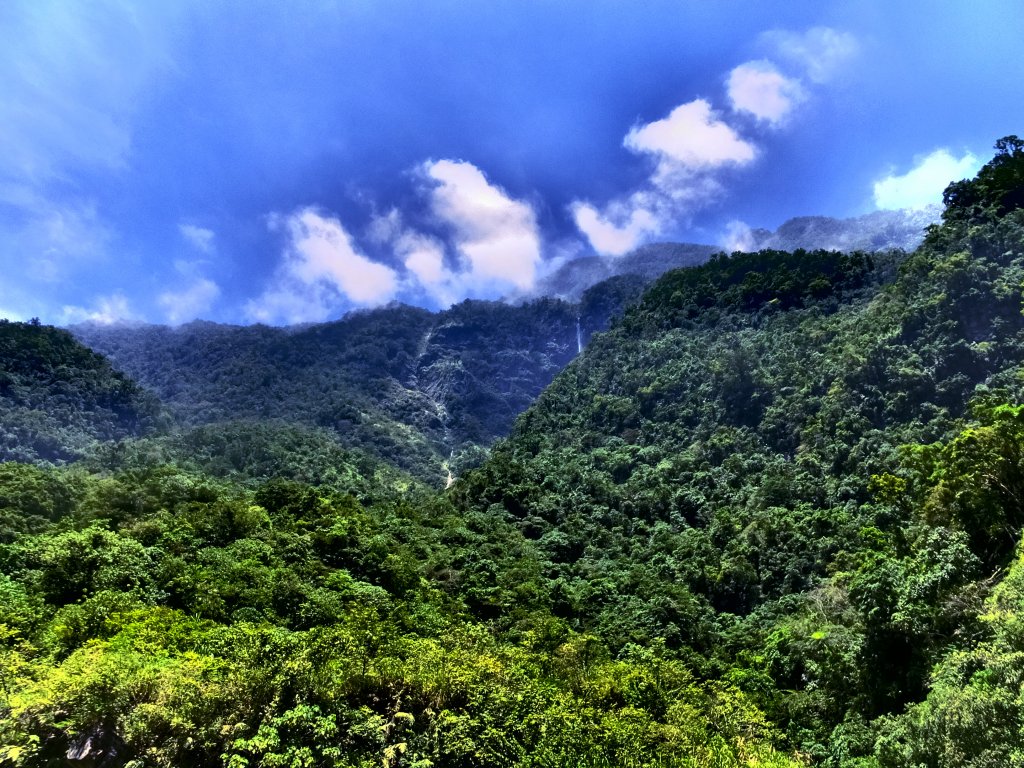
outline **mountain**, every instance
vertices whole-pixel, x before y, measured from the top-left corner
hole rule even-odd
[[[985,628],[991,599],[1015,617],[1024,607],[1018,581],[992,591],[1012,565],[1024,523],[1024,294],[1024,148],[1005,149],[963,190],[952,185],[944,220],[912,255],[766,251],[715,257],[704,266],[666,273],[610,332],[599,336],[552,382],[483,466],[464,477],[451,493],[457,509],[511,520],[541,550],[541,602],[579,631],[593,633],[617,649],[658,646],[698,660],[709,675],[746,680],[791,747],[830,766],[1005,764],[1015,752],[1008,732],[1024,721],[1019,704],[1004,710],[1005,735],[966,735],[958,718],[980,725],[986,707],[997,706],[964,659],[983,666],[1006,694],[1020,678],[1007,667],[1021,640]],[[930,677],[937,664],[949,677]]]
[[[585,256],[568,261],[551,274],[540,280],[533,291],[535,295],[560,297],[572,301],[578,301],[587,289],[609,278],[621,275],[636,275],[648,283],[668,270],[704,263],[719,248],[713,246],[681,243],[653,243],[641,247],[620,257]]]
[[[245,327],[196,322],[175,329],[161,326],[115,327],[84,325],[72,329],[76,336],[159,396],[182,426],[271,419],[333,431],[341,445],[366,451],[435,486],[443,482],[447,471],[459,472],[464,463],[478,460],[482,450],[511,427],[513,420],[578,352],[577,307],[557,300],[538,300],[517,306],[496,302],[467,301],[441,313],[401,306],[352,314],[341,321],[297,328]],[[605,323],[604,308],[607,302],[587,313],[588,323]]]
[[[786,221],[777,230],[753,229],[742,232],[732,247],[736,250],[751,252],[763,250],[835,250],[843,252],[901,250],[912,251],[921,243],[926,228],[939,220],[942,208],[932,205],[921,209],[881,210],[857,217],[841,219],[821,216],[798,217]],[[670,270],[702,264],[723,248],[719,246],[663,242],[645,245],[620,257],[585,256],[570,260],[539,281],[533,293],[539,296],[555,296],[578,302],[586,290],[611,277],[630,275],[649,283]]]
[[[0,760],[16,765],[362,766],[460,768],[487,766],[831,768],[977,768],[1021,763],[1024,558],[1024,142],[1008,136],[975,179],[949,185],[943,217],[914,252],[765,251],[716,255],[701,266],[667,272],[645,290],[623,275],[582,293],[579,305],[540,301],[524,313],[470,302],[440,317],[401,306],[302,329],[142,328],[155,338],[111,334],[127,357],[159,364],[179,418],[212,423],[105,442],[71,467],[0,462],[0,643],[4,704],[0,709]],[[459,388],[459,366],[506,397],[531,386],[541,353],[524,341],[537,326],[574,332],[588,305],[597,319],[611,306],[625,310],[562,369],[482,461],[444,491],[427,489],[366,453],[337,445],[339,430],[265,417],[316,408],[315,385],[383,415],[393,383],[436,403]],[[17,339],[49,338],[31,364],[21,392],[68,388],[80,369],[107,381],[110,368],[63,336],[32,326]],[[487,397],[447,423],[449,429],[495,406]],[[96,409],[81,397],[67,413],[81,419]],[[176,375],[162,354],[189,368]]]
[[[788,250],[804,249],[808,250],[819,249],[844,251],[881,251],[895,249],[912,251],[921,244],[927,227],[939,221],[942,211],[941,207],[933,205],[919,209],[881,210],[857,217],[841,219],[819,216],[798,217],[786,221],[775,231],[760,229],[750,230],[749,235],[740,245],[740,250],[753,251],[765,249]]]
[[[30,461],[63,462],[79,458],[96,443],[141,435],[158,427],[164,422],[156,399],[131,380],[114,370],[107,360],[85,347],[66,331],[36,323],[19,323],[0,320],[0,461]]]

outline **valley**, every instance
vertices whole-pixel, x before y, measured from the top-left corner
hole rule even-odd
[[[1024,516],[1024,143],[1008,136],[975,178],[949,185],[942,217],[913,249],[843,249],[787,242],[729,255],[682,246],[648,246],[632,263],[686,260],[663,272],[622,271],[591,261],[555,274],[560,294],[511,303],[466,301],[438,313],[399,304],[306,326],[51,326],[0,321],[0,673],[0,760],[13,765],[378,766],[427,768],[656,766],[894,768],[1013,765],[1021,760],[1024,569],[1019,548]],[[836,226],[800,219],[773,236],[835,235]],[[885,222],[894,239],[907,236],[897,221]]]

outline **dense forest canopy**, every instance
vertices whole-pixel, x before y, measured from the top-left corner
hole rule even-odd
[[[551,301],[515,308],[469,303],[452,308],[442,324],[411,308],[291,331],[214,326],[79,333],[160,395],[162,402],[63,331],[30,324],[0,324],[0,418],[6,449],[0,475],[0,761],[14,765],[476,767],[495,766],[828,766],[832,768],[1000,767],[1024,761],[1024,561],[1024,146],[1008,136],[976,178],[949,185],[944,216],[913,254],[775,250],[716,256],[704,265],[669,272],[649,287],[618,277],[574,306]],[[414,458],[495,436],[534,388],[540,393],[501,442],[443,493]],[[575,357],[575,323],[588,309],[609,326]],[[563,334],[553,348],[523,341],[540,327]],[[344,441],[359,425],[384,424],[373,440]],[[447,418],[402,432],[418,414],[434,417],[442,406]],[[398,381],[407,400],[380,398]]]
[[[0,461],[61,461],[79,458],[95,441],[114,440],[139,435],[161,426],[162,420],[158,401],[129,378],[114,370],[107,359],[78,343],[69,332],[33,322],[20,324],[0,319]]]
[[[335,322],[285,329],[257,325],[244,327],[195,322],[176,329],[160,326],[124,327],[76,326],[75,335],[160,397],[180,425],[193,426],[242,421],[281,420],[331,432],[341,447],[364,451],[429,484],[443,487],[447,469],[456,474],[478,462],[492,441],[508,434],[514,420],[578,352],[578,337],[585,341],[640,295],[640,287],[628,278],[614,278],[587,290],[578,305],[555,299],[538,299],[516,306],[499,302],[465,301],[437,314],[406,305],[353,314]]]

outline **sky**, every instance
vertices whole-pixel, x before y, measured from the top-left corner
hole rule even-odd
[[[6,0],[0,4],[0,317],[65,325],[82,321],[184,323],[197,318],[238,324],[320,322],[396,301],[438,309],[467,298],[527,297],[541,277],[569,259],[595,253],[612,260],[649,241],[682,241],[736,247],[750,228],[775,228],[794,215],[852,216],[939,202],[946,183],[975,174],[1001,136],[1024,133],[1024,5],[1017,0],[926,1],[552,0],[338,0],[177,0],[165,3],[119,0]]]

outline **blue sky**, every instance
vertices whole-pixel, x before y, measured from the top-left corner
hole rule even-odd
[[[820,2],[494,0],[477,3],[416,0],[151,2],[6,0],[0,14],[0,316],[57,323],[128,320],[179,323],[198,317],[226,322],[279,324],[335,319],[349,310],[400,301],[436,308],[464,299],[527,295],[539,277],[569,257],[597,252],[611,259],[644,242],[668,239],[740,246],[747,227],[774,227],[796,215],[849,216],[936,201],[947,181],[973,174],[999,136],[1024,133],[1024,5],[1014,0],[959,2]]]

